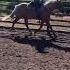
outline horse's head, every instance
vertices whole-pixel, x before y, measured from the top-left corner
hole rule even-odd
[[[59,9],[60,7],[60,1],[58,0],[49,0],[45,2],[44,5],[46,8],[47,9],[51,12],[56,9]]]

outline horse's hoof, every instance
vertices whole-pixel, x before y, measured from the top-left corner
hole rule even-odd
[[[10,31],[12,31],[11,27],[9,30]]]
[[[27,39],[29,37],[27,35],[23,38]]]
[[[29,31],[28,36],[31,36],[32,34],[32,32],[30,32]]]
[[[34,36],[36,34],[34,32],[30,32],[31,33],[28,35],[32,36],[30,35]]]
[[[10,31],[16,30],[14,28],[10,28]]]
[[[53,36],[51,40],[53,41],[56,41],[57,37],[58,36],[54,36],[54,38]]]
[[[57,37],[56,33],[55,35],[51,36],[52,39],[56,39]]]
[[[56,41],[56,39],[54,38],[52,38],[51,41]]]
[[[57,38],[57,35],[55,35],[55,38]]]
[[[35,36],[35,32],[32,32],[32,35]]]

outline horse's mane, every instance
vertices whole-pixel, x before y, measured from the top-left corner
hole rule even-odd
[[[44,5],[44,6],[50,4],[48,3],[53,3],[58,0],[49,0],[45,2]]]
[[[19,5],[30,4],[26,2],[25,2],[23,3],[17,4]]]
[[[24,6],[25,4],[25,6],[30,4],[26,2],[23,3],[21,3],[17,5],[15,5],[15,7],[22,6]]]

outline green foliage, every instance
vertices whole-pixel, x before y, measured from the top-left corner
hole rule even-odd
[[[18,0],[0,0],[1,1],[13,2],[14,1],[20,1]]]
[[[26,1],[33,1],[31,0],[0,0],[1,1],[11,2],[15,2]]]
[[[23,2],[29,2],[33,0],[0,0],[0,16],[6,15],[11,13],[11,12],[14,8],[15,5]]]

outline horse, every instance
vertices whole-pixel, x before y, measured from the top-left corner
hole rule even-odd
[[[15,6],[14,10],[12,12],[9,16],[4,18],[3,20],[7,19],[8,17],[11,17],[13,19],[13,25],[12,25],[12,29],[13,29],[14,25],[19,19],[24,18],[25,21],[25,24],[30,33],[32,31],[29,29],[29,27],[28,27],[28,19],[39,19],[37,18],[36,13],[34,8],[35,8],[30,5],[30,3],[22,3]],[[56,38],[56,35],[53,29],[52,29],[52,26],[50,25],[50,16],[52,12],[54,9],[58,9],[59,8],[59,1],[56,1],[56,0],[49,0],[44,3],[43,6],[39,10],[43,13],[41,13],[41,17],[42,19],[41,19],[40,28],[37,31],[35,31],[36,32],[40,30],[45,22],[47,27],[47,32],[49,36],[50,36],[52,39],[53,37]],[[51,35],[51,32],[52,32],[52,35]],[[53,36],[52,36],[53,35]]]

